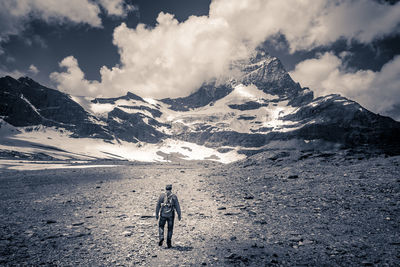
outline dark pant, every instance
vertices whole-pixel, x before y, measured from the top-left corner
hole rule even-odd
[[[159,241],[164,240],[164,231],[165,223],[167,222],[168,227],[167,240],[169,242],[171,242],[173,231],[174,221],[174,217],[166,217],[160,216],[159,225]]]

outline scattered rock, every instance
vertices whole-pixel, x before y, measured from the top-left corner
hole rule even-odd
[[[230,254],[224,258],[228,259],[233,259],[238,255],[234,253],[232,253]]]
[[[79,226],[84,224],[86,222],[80,221],[82,222],[78,222],[72,223],[72,226]]]
[[[315,243],[311,240],[305,240],[303,241],[299,241],[299,246],[302,245],[309,245]]]
[[[247,211],[250,216],[255,216],[258,214],[256,212],[249,210]]]
[[[217,211],[218,210],[226,210],[226,207],[218,207]]]
[[[150,219],[155,217],[152,215],[142,215],[141,214],[140,219]]]
[[[121,234],[124,235],[126,237],[128,237],[132,236],[132,232],[130,231],[125,231]]]
[[[288,179],[296,179],[300,177],[296,174],[292,174],[288,176]]]
[[[48,220],[47,219],[46,224],[53,224],[58,222],[54,220],[53,220]]]
[[[303,238],[301,237],[293,237],[289,239],[289,241],[297,243],[298,242],[304,241],[303,240]]]
[[[91,235],[91,232],[82,232],[80,233],[79,233],[75,235],[68,236],[68,238],[77,238],[85,236]]]
[[[238,215],[241,213],[239,213],[228,212],[223,215],[227,216],[231,216]]]
[[[255,224],[259,224],[263,225],[267,224],[267,221],[265,220],[256,220],[252,223]]]

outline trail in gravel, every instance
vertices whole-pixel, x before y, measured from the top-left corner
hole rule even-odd
[[[161,164],[120,163],[119,167],[30,171],[0,170],[0,189],[1,212],[0,223],[0,265],[69,265],[82,266],[97,265],[187,266],[210,265],[220,266],[301,265],[394,265],[399,262],[400,256],[399,206],[400,202],[399,157],[364,159],[343,159],[339,157],[310,157],[294,160],[283,157],[251,160],[229,165],[207,162],[188,162]],[[157,222],[154,216],[155,205],[159,195],[167,183],[172,183],[182,208],[182,220],[175,222],[173,248],[159,247]]]
[[[3,171],[0,182],[2,216],[0,220],[1,229],[0,252],[0,264],[14,264],[99,265],[138,265],[155,266],[164,264],[179,265],[197,265],[203,263],[219,262],[225,251],[218,247],[230,237],[228,229],[234,227],[237,222],[236,218],[223,215],[223,211],[218,211],[218,202],[224,203],[228,200],[221,196],[217,199],[209,190],[203,174],[208,172],[208,166],[215,163],[198,164],[194,163],[185,164],[176,164],[128,165],[110,168],[52,170],[15,172],[16,171]],[[178,196],[183,212],[183,221],[176,220],[173,239],[173,248],[158,247],[158,230],[154,212],[156,201],[168,182],[173,184],[173,190]]]

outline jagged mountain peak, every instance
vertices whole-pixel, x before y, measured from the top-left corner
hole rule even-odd
[[[219,156],[213,157],[225,162],[240,158],[244,154],[249,155],[265,150],[273,143],[294,140],[295,147],[322,142],[333,143],[343,147],[368,146],[393,154],[400,154],[400,123],[373,113],[363,108],[357,103],[338,95],[329,95],[313,99],[313,92],[293,81],[279,60],[262,51],[256,53],[248,62],[237,62],[243,76],[233,78],[224,83],[213,81],[205,84],[192,94],[186,97],[156,100],[144,98],[130,92],[123,96],[112,98],[99,98],[75,97],[43,86],[29,78],[23,77],[17,80],[10,77],[0,78],[0,119],[16,127],[40,126],[43,131],[50,128],[57,131],[66,131],[74,138],[89,138],[99,140],[94,142],[106,142],[110,145],[126,143],[137,146],[152,144],[160,147],[164,144],[195,144],[196,149],[204,149]],[[67,151],[68,142],[75,143],[71,138],[65,143],[57,143]],[[101,143],[95,155],[105,155]],[[189,149],[178,148],[180,154],[184,155]],[[106,157],[119,151],[112,148]],[[26,131],[21,130],[21,135],[30,135]],[[125,151],[123,157],[132,152]]]
[[[279,60],[277,58],[270,55],[264,48],[260,47],[254,50],[254,51],[249,58],[240,62],[241,64],[246,65],[250,65],[257,64],[255,65],[267,64],[270,62],[277,60]]]
[[[31,78],[27,76],[23,77],[18,78],[18,81],[23,84],[27,86],[34,87],[42,87],[42,85],[35,81]]]
[[[143,102],[145,102],[145,100],[141,97],[133,93],[129,92],[127,92],[127,94],[123,96],[119,97],[111,98],[96,98],[91,101],[91,102],[96,103],[107,103],[114,104],[116,101],[121,100],[135,100]]]
[[[299,83],[294,82],[279,59],[268,54],[264,49],[260,48],[255,51],[253,55],[249,59],[236,61],[232,63],[231,68],[239,70],[241,74],[236,77],[227,78],[224,83],[213,81],[205,83],[197,90],[189,96],[172,99],[168,98],[160,100],[170,105],[171,109],[179,111],[187,111],[194,108],[205,106],[218,100],[232,92],[233,88],[241,84],[246,86],[253,85],[267,94],[276,95],[286,100],[290,100],[290,105],[298,106],[304,103],[310,102],[313,98],[313,92],[307,88],[302,88]]]
[[[260,89],[267,93],[277,95],[284,97],[295,98],[306,88],[302,88],[299,83],[296,83],[290,76],[279,59],[271,56],[262,50],[256,53],[249,61],[247,64],[241,64],[241,71],[244,75],[238,81],[246,85],[251,84],[256,85]]]
[[[232,84],[230,83],[217,85],[216,82],[211,82],[205,84],[202,86],[192,94],[186,97],[177,98],[173,99],[167,98],[160,100],[169,105],[170,105],[170,109],[177,111],[188,111],[188,110],[205,106],[222,98],[229,94],[232,90]]]
[[[73,132],[78,136],[96,136],[106,139],[112,138],[103,128],[95,123],[96,119],[85,111],[80,105],[71,99],[68,95],[57,90],[48,88],[27,77],[23,77],[17,80],[10,77],[0,78],[0,114],[6,122],[14,126],[20,126],[43,125],[47,127],[52,127],[68,129]]]
[[[16,88],[20,83],[19,81],[10,76],[6,76],[2,78],[0,78],[0,89],[4,88],[5,87]]]

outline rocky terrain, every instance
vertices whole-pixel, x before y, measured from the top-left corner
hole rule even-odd
[[[291,150],[275,150],[260,153],[238,162],[226,165],[209,161],[178,161],[167,163],[142,163],[117,161],[97,164],[112,164],[116,167],[55,169],[31,171],[17,171],[4,168],[0,170],[0,265],[7,266],[21,265],[128,266],[200,266],[373,266],[396,266],[400,260],[400,207],[400,157],[387,157],[344,150],[335,153]],[[157,225],[154,216],[155,202],[167,183],[172,183],[174,192],[178,195],[183,213],[182,220],[175,224],[172,250],[157,245]]]
[[[250,60],[232,63],[233,76],[220,81],[209,81],[189,96],[173,99],[144,98],[129,92],[125,95],[111,98],[74,96],[46,87],[26,77],[15,79],[8,76],[0,79],[0,265],[114,266],[197,266],[201,265],[224,266],[394,266],[400,263],[399,203],[400,199],[400,122],[368,111],[357,103],[339,95],[330,95],[314,98],[312,91],[293,81],[279,60],[260,50]],[[172,183],[182,205],[183,220],[176,223],[172,250],[157,246],[157,223],[154,216],[155,202],[167,183]]]

